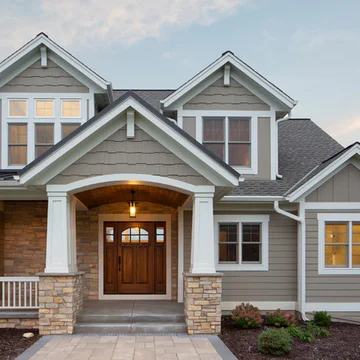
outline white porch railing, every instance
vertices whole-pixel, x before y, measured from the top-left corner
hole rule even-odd
[[[38,301],[38,289],[39,277],[0,277],[0,309],[35,309],[39,308]]]

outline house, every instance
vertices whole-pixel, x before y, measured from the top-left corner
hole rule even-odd
[[[290,115],[297,102],[229,51],[175,90],[119,90],[42,33],[0,63],[0,131],[1,135],[0,176],[0,269],[1,311],[36,309],[36,319],[19,318],[15,315],[2,321],[2,326],[35,326],[44,334],[73,333],[84,300],[170,300],[183,304],[188,333],[219,333],[221,310],[230,310],[242,302],[249,302],[264,310],[282,309],[297,312],[303,319],[316,310],[327,310],[337,319],[360,320],[360,143],[344,148],[309,119],[293,119]]]

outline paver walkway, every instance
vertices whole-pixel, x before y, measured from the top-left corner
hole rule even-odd
[[[229,359],[235,359],[218,337],[214,336],[205,337],[181,335],[177,336],[136,336],[138,335],[128,336],[123,335],[117,336],[82,336],[77,335],[73,336],[47,336],[42,338],[17,359],[22,360],[28,359],[35,360],[113,360],[145,359],[147,360],[158,359],[164,359],[168,360],[175,359],[179,360],[184,359],[189,360],[202,359],[206,360]]]

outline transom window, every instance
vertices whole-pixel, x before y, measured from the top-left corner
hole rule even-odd
[[[54,144],[54,124],[36,124],[35,127],[35,156],[36,158],[51,148]]]
[[[251,119],[249,118],[235,117],[203,117],[203,145],[217,156],[232,166],[247,167],[251,167],[251,134],[250,129]]]
[[[145,229],[138,227],[132,227],[123,231],[121,235],[121,239],[122,243],[148,243],[149,241],[149,233]]]
[[[67,136],[77,129],[80,125],[80,124],[76,123],[78,124],[62,124],[62,138],[63,138]]]
[[[62,100],[62,117],[65,118],[78,118],[81,116],[80,107],[80,100],[74,99],[70,99],[68,100]]]
[[[360,274],[360,214],[333,214],[318,214],[319,240],[319,273],[340,274],[355,273]]]
[[[219,269],[228,270],[268,270],[268,225],[269,217],[265,215],[215,215],[215,234],[217,241],[217,261]]]
[[[8,159],[9,165],[25,165],[27,162],[27,124],[9,124],[8,129]]]
[[[36,100],[35,103],[35,116],[38,117],[47,117],[51,118],[54,117],[54,101],[52,100]]]
[[[10,99],[9,102],[9,117],[27,117],[27,100],[25,99]]]

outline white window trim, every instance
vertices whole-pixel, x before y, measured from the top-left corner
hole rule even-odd
[[[340,221],[351,222],[353,221],[360,222],[360,213],[320,213],[317,215],[318,223],[318,273],[326,275],[326,274],[331,275],[360,275],[360,268],[329,268],[325,267],[325,222],[333,222]],[[348,242],[349,249],[351,249],[352,241],[352,237],[350,234],[349,244]],[[351,259],[349,259],[349,266],[351,266]]]
[[[7,117],[10,119],[25,119],[29,118],[29,108],[28,99],[24,97],[25,98],[21,98],[17,97],[15,98],[9,97],[7,103]],[[11,116],[10,113],[10,102],[13,101],[25,101],[26,103],[26,116]]]
[[[258,117],[251,114],[246,115],[241,113],[228,113],[224,111],[222,115],[217,114],[209,112],[205,113],[201,113],[201,126],[196,126],[200,128],[201,134],[201,138],[200,142],[203,143],[203,124],[204,118],[219,117],[223,118],[225,122],[224,125],[224,132],[225,154],[225,162],[229,164],[229,152],[228,148],[229,140],[229,118],[235,117],[240,118],[249,119],[250,123],[250,166],[232,166],[235,170],[242,174],[257,174],[258,172]]]
[[[65,119],[81,119],[83,114],[82,113],[82,103],[81,98],[62,98],[61,101],[60,117],[62,120]],[[79,111],[79,116],[63,116],[63,102],[66,101],[75,101],[73,100],[78,100],[80,104],[79,107],[80,113]]]
[[[223,215],[215,215],[214,218],[215,246],[215,259],[216,269],[220,271],[269,271],[269,225],[270,215],[231,215],[225,214]],[[261,263],[252,264],[248,263],[244,264],[240,264],[241,254],[241,244],[242,230],[241,223],[261,223]],[[239,229],[238,237],[239,235],[238,244],[238,254],[239,264],[231,264],[219,263],[219,224],[223,223],[229,223],[238,224]]]
[[[0,141],[2,145],[1,158],[1,168],[6,169],[20,169],[26,166],[16,165],[9,165],[8,158],[8,125],[13,123],[18,124],[26,123],[28,126],[28,131],[27,144],[28,148],[27,157],[27,163],[32,162],[35,158],[35,123],[54,123],[54,145],[62,139],[61,123],[78,123],[82,124],[88,120],[88,115],[93,117],[93,113],[87,114],[86,107],[87,101],[91,101],[93,94],[89,93],[85,93],[81,94],[77,93],[72,94],[56,93],[0,93],[0,99],[3,105],[1,109],[1,137]],[[61,99],[68,100],[80,100],[80,118],[61,118]],[[54,118],[46,117],[35,117],[35,99],[42,100],[54,99]],[[9,117],[9,100],[26,100],[27,106],[27,117]]]
[[[45,97],[43,98],[38,97],[34,99],[34,103],[33,110],[34,112],[33,117],[36,119],[55,119],[56,117],[56,112],[55,99],[53,98],[47,98]],[[51,116],[37,116],[36,113],[36,102],[38,101],[52,101],[53,105],[53,115]]]

